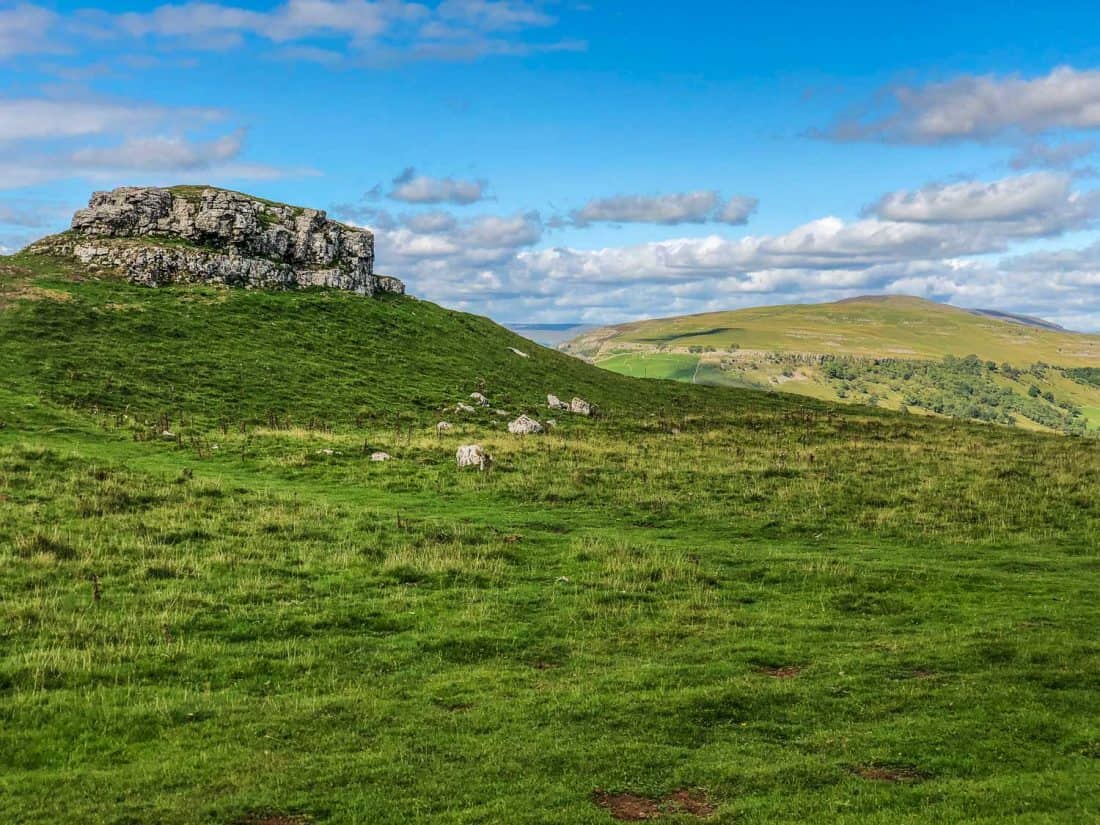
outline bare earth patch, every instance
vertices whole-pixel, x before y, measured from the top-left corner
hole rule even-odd
[[[622,821],[642,821],[655,819],[664,815],[687,814],[702,818],[708,817],[714,813],[715,809],[700,789],[678,789],[658,798],[648,797],[628,792],[614,793],[598,789],[593,792],[592,799],[595,804],[609,812],[612,818]]]
[[[69,301],[72,297],[69,293],[57,290],[47,289],[27,284],[15,284],[0,290],[0,310],[18,301],[52,300],[57,301]]]
[[[802,668],[798,666],[789,665],[787,666],[767,666],[758,668],[758,672],[769,677],[782,680],[794,678],[800,675]]]
[[[858,766],[852,770],[854,774],[864,779],[892,783],[907,783],[918,782],[928,778],[926,774],[915,767],[910,765],[868,765],[864,766]]]
[[[235,821],[235,825],[308,825],[309,819],[302,815],[294,815],[278,813],[267,813],[263,814],[250,814],[241,819]]]

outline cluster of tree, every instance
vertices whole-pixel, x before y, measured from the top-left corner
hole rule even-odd
[[[873,404],[878,402],[883,387],[902,396],[904,406],[924,409],[952,417],[1010,424],[1021,416],[1048,427],[1069,432],[1083,432],[1087,424],[1081,412],[1073,403],[1058,399],[1049,391],[1043,391],[1030,380],[1043,380],[1051,366],[1039,363],[1024,369],[982,360],[972,354],[963,358],[947,356],[940,361],[916,361],[889,359],[830,358],[823,367],[824,374],[835,387],[842,398],[855,397]],[[1000,375],[1019,385],[1019,389],[996,380]]]
[[[1079,382],[1096,386],[1100,386],[1100,367],[1082,367],[1078,368],[1072,368],[1065,370],[1066,375]]]

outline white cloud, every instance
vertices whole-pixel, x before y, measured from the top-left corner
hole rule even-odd
[[[554,26],[558,20],[534,4],[516,0],[446,0],[433,6],[407,0],[288,0],[268,9],[258,10],[250,7],[199,0],[180,4],[164,4],[147,11],[122,13],[86,12],[69,23],[73,34],[167,41],[194,50],[224,50],[242,46],[249,37],[275,45],[278,57],[328,63],[348,59],[378,63],[407,59],[428,60],[469,60],[490,55],[517,55],[585,47],[577,41],[529,38],[532,32]]]
[[[731,225],[745,224],[758,205],[758,199],[746,196],[734,196],[728,200],[716,217],[717,221]]]
[[[837,140],[879,140],[898,143],[931,144],[962,140],[984,140],[1012,134],[1038,134],[1057,129],[1100,129],[1100,70],[1080,70],[1061,65],[1045,75],[1029,79],[1016,75],[965,75],[946,82],[917,86],[898,86],[882,90],[876,98],[887,100],[886,112],[875,111],[864,117],[843,119],[818,135]]]
[[[10,58],[19,55],[60,51],[60,45],[50,38],[50,32],[59,19],[53,11],[26,3],[22,3],[9,8],[0,10],[0,59]]]
[[[594,222],[645,222],[671,225],[683,223],[701,223],[706,221],[711,213],[718,205],[718,194],[710,190],[654,196],[624,195],[592,200],[571,215],[575,223],[582,226]]]
[[[448,213],[440,211],[431,211],[407,216],[403,222],[413,232],[424,234],[443,233],[453,230],[457,225],[457,219]]]
[[[672,225],[718,221],[730,224],[744,224],[757,205],[757,199],[744,196],[735,196],[723,205],[717,192],[712,190],[700,190],[690,192],[655,195],[622,195],[592,200],[570,214],[570,222],[580,228],[596,222],[620,223],[649,223]]]
[[[389,228],[375,227],[379,269],[406,279],[412,294],[507,320],[605,322],[779,302],[829,300],[870,292],[913,294],[962,304],[1041,314],[1079,327],[1089,306],[1100,312],[1100,245],[1082,261],[1035,259],[998,266],[979,256],[1009,252],[1014,241],[1078,229],[1091,223],[1096,198],[1071,191],[1068,177],[1049,172],[992,182],[940,185],[885,196],[875,207],[883,214],[850,221],[827,216],[780,234],[675,239],[598,249],[538,248],[543,229],[537,215],[485,216],[459,221],[441,212],[405,216]]]
[[[128,138],[116,143],[41,151],[21,146],[18,150],[9,149],[0,160],[0,190],[28,187],[56,180],[83,179],[114,185],[141,183],[163,184],[180,182],[180,178],[201,172],[204,182],[223,180],[268,179],[290,176],[309,176],[317,173],[309,169],[286,169],[242,161],[243,137],[239,131],[208,140],[193,140],[181,135]]]
[[[116,169],[156,171],[177,171],[182,172],[208,169],[233,160],[239,156],[243,145],[243,131],[239,131],[207,141],[190,141],[180,136],[165,137],[161,136],[133,138],[115,146],[82,148],[75,151],[68,158],[74,167],[86,170],[95,169]]]
[[[468,205],[484,199],[486,183],[482,181],[461,180],[452,178],[436,178],[417,174],[414,168],[409,167],[393,180],[393,188],[388,194],[389,198],[407,203],[424,204],[450,203],[460,205]]]
[[[17,141],[79,138],[112,134],[128,133],[168,123],[195,125],[219,120],[224,116],[215,110],[196,108],[167,109],[159,106],[101,101],[35,98],[0,98],[0,143]]]
[[[1065,141],[1057,143],[1048,143],[1040,141],[1032,141],[1021,147],[1009,161],[1011,167],[1018,170],[1030,168],[1069,169],[1078,161],[1093,153],[1098,146],[1095,140],[1083,140],[1081,141]]]
[[[1040,172],[989,182],[971,181],[948,184],[934,184],[915,191],[901,191],[888,194],[866,211],[884,220],[924,223],[1014,222],[1022,224],[1012,231],[1017,235],[1042,234],[1049,231],[1060,231],[1070,225],[1078,225],[1092,216],[1097,201],[1093,195],[1083,197],[1071,190],[1071,177],[1066,173]]]

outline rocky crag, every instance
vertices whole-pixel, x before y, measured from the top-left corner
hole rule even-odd
[[[292,288],[314,286],[351,290],[367,295],[405,292],[401,280],[374,274],[373,233],[330,220],[323,211],[274,203],[227,190],[205,187],[125,187],[93,194],[88,207],[75,213],[70,231],[39,241],[27,250],[32,253],[72,255],[90,268],[120,272],[132,282],[149,286],[196,283],[210,283],[253,288]]]

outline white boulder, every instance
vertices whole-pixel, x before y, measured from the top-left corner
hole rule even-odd
[[[570,403],[569,408],[572,413],[587,416],[591,415],[591,406],[589,402],[579,397],[574,397]]]
[[[539,422],[525,415],[521,416],[508,424],[508,431],[513,434],[531,434],[543,432],[543,427]]]
[[[471,393],[470,398],[474,401],[477,406],[489,406],[489,401],[486,396],[479,392]]]
[[[381,451],[377,451],[372,453],[370,457],[370,461],[375,462],[382,462],[391,460],[392,456],[385,452]]]
[[[456,462],[459,468],[470,467],[476,467],[482,471],[488,469],[492,463],[492,456],[488,453],[479,445],[464,445],[457,448],[456,455]]]

